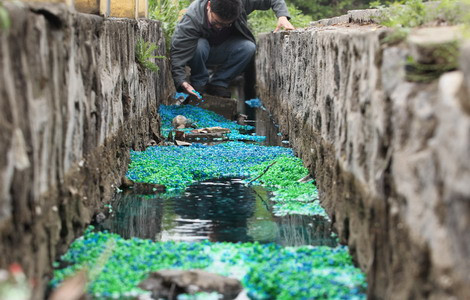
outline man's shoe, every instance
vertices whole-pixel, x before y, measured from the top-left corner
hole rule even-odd
[[[216,85],[211,85],[210,83],[207,87],[207,92],[210,96],[211,95],[224,98],[231,98],[231,93],[229,89],[225,87]]]

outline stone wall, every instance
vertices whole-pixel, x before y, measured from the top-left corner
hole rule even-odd
[[[413,83],[405,80],[405,63],[412,47],[406,42],[394,46],[380,43],[388,31],[378,25],[351,23],[355,18],[363,21],[368,17],[355,11],[354,15],[318,23],[307,29],[260,36],[256,61],[258,94],[315,177],[320,191],[321,201],[330,215],[342,241],[348,244],[359,266],[367,273],[369,299],[464,299],[470,295],[470,235],[468,231],[470,220],[470,55],[468,46],[462,48],[460,70],[446,73],[430,83]]]
[[[169,95],[172,84],[166,60],[157,61],[161,71],[156,74],[141,68],[135,63],[135,45],[139,38],[158,43],[160,56],[166,51],[160,23],[147,20],[109,19],[72,12],[64,5],[29,4],[20,6],[6,2],[13,26],[7,31],[0,31],[0,183],[0,268],[4,268],[14,261],[20,263],[29,277],[36,282],[36,298],[42,298],[44,287],[49,278],[52,263],[57,257],[90,221],[94,213],[102,208],[115,191],[127,169],[130,149],[142,149],[150,139],[158,140],[160,123],[157,114],[158,104]]]

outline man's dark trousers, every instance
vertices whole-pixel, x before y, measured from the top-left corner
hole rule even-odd
[[[204,86],[208,83],[217,86],[228,87],[230,81],[244,70],[251,60],[256,50],[256,45],[252,42],[241,37],[231,37],[219,45],[211,46],[206,38],[200,38],[194,55],[188,64],[191,69],[191,76],[190,80],[192,85],[200,87]],[[216,70],[209,83],[208,67],[216,66]]]

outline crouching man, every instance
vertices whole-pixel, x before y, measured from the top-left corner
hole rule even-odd
[[[255,10],[266,10],[272,8],[279,20],[275,32],[281,28],[289,30],[295,29],[289,21],[290,17],[284,0],[195,0],[189,7],[177,26],[171,42],[171,61],[172,73],[176,88],[180,91],[186,92],[192,97],[197,97],[195,91],[201,93],[205,92],[212,95],[227,98],[231,97],[228,87],[230,81],[242,72],[251,60],[256,50],[255,39],[248,27],[246,16]],[[186,79],[185,68],[186,64],[191,70],[189,83]],[[215,70],[209,79],[208,67]]]

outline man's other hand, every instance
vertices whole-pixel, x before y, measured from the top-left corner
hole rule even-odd
[[[294,27],[285,16],[282,16],[278,18],[278,21],[276,29],[275,28],[274,32],[278,32],[281,28],[287,30],[292,30],[296,29]]]
[[[184,88],[188,94],[196,96],[196,98],[200,99],[200,96],[193,92],[194,91],[196,90],[187,82],[184,82],[180,85]]]

